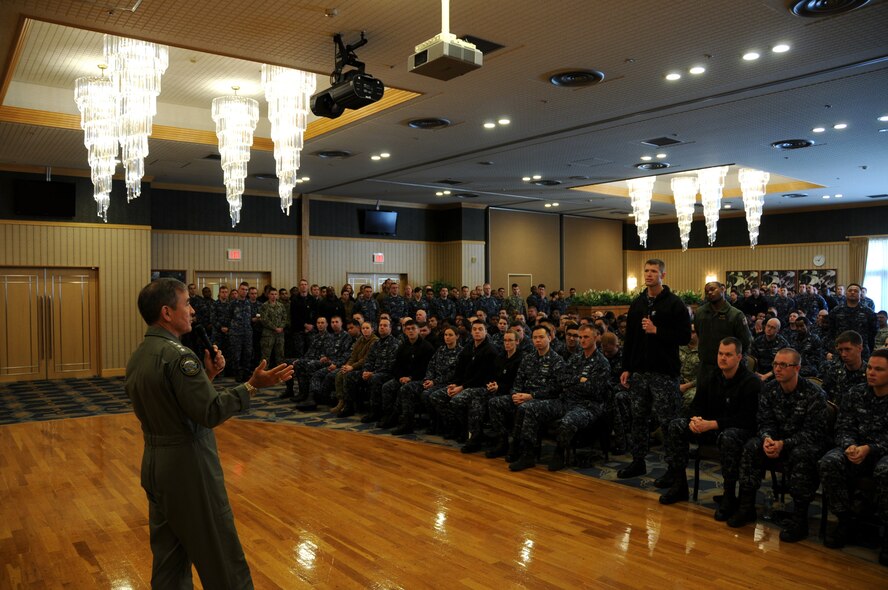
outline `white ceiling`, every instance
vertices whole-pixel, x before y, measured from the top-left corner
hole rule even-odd
[[[17,58],[3,105],[74,114],[73,80],[94,73],[101,58],[101,33],[107,32],[171,44],[171,62],[159,101],[158,124],[208,131],[213,129],[208,104],[235,82],[265,105],[259,87],[259,63],[274,63],[316,72],[323,83],[333,65],[332,33],[340,32],[352,43],[365,31],[370,42],[356,54],[387,87],[417,91],[421,96],[307,140],[301,173],[311,178],[305,193],[412,203],[454,202],[455,197],[434,197],[441,188],[478,195],[460,202],[546,211],[544,203],[558,201],[559,212],[622,219],[630,210],[627,197],[568,190],[573,187],[650,174],[633,168],[641,156],[665,152],[673,173],[724,164],[754,167],[806,183],[806,198],[788,199],[775,192],[766,197],[765,211],[887,202],[866,197],[888,192],[888,131],[876,118],[888,112],[888,1],[874,0],[862,8],[834,17],[811,19],[792,16],[785,0],[674,2],[628,0],[618,3],[588,0],[483,2],[452,0],[451,30],[497,42],[505,47],[485,56],[483,68],[447,82],[408,73],[406,63],[415,46],[440,32],[439,2],[332,0],[325,5],[302,1],[206,1],[144,0],[134,12],[107,8],[127,0],[5,0],[0,6],[0,39],[13,40],[20,17],[34,18]],[[87,169],[81,131],[0,119],[0,166],[14,164]],[[202,159],[216,150],[215,145],[152,139],[145,172],[157,183],[222,188],[219,162]],[[603,71],[606,81],[596,86],[578,89],[553,87],[546,80],[552,72],[584,68]],[[454,123],[447,129],[417,132],[405,123],[419,117],[445,117]],[[250,174],[274,172],[271,151],[253,149]],[[815,140],[814,148],[786,152],[769,147],[773,141],[797,138]],[[276,181],[249,178],[248,192],[276,195]],[[661,151],[641,144],[644,139],[666,136],[684,142]],[[331,149],[352,151],[350,159],[326,161],[311,154]],[[563,184],[541,188],[520,179],[535,173]],[[675,215],[670,203],[654,202],[654,218]],[[486,131],[481,123],[506,115],[511,125]],[[762,53],[760,60],[746,63],[740,56],[752,48]],[[780,55],[769,51],[777,42],[788,42],[792,50]],[[672,70],[685,71],[680,82],[667,82],[663,75]],[[708,69],[702,76],[689,76],[686,69],[700,63]],[[393,157],[374,163],[369,155],[388,150]],[[2,42],[0,56],[10,60],[9,42]],[[831,129],[838,121],[849,124],[843,132]],[[828,127],[823,135],[810,132],[818,124]],[[266,120],[256,134],[268,138]],[[821,197],[843,193],[841,201]],[[447,188],[440,180],[458,181]],[[739,210],[739,198],[728,201]]]

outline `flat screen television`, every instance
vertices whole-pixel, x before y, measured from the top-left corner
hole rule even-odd
[[[398,213],[394,211],[374,210],[363,210],[362,213],[360,230],[362,234],[373,235],[396,236]]]
[[[58,181],[44,181],[17,179],[14,186],[14,211],[16,215],[35,217],[74,218],[76,214],[76,188],[74,183]]]

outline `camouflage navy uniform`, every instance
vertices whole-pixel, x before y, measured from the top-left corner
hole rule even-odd
[[[834,359],[826,362],[822,365],[821,371],[822,387],[827,395],[827,399],[839,405],[842,397],[855,385],[867,383],[866,376],[866,363],[862,362],[860,367],[855,371],[848,369],[842,361],[838,359]]]
[[[467,432],[472,436],[480,435],[487,405],[490,395],[486,388],[487,384],[493,381],[495,376],[496,351],[486,337],[477,347],[472,340],[463,348],[457,360],[457,365],[451,384],[463,387],[462,391],[451,397],[445,388],[436,388],[430,395],[430,401],[447,426],[455,430],[460,436]]]
[[[253,338],[252,323],[253,311],[250,302],[241,298],[228,304],[228,315],[227,319],[229,355],[227,359],[228,363],[236,377],[242,377],[250,374],[252,355]]]
[[[775,297],[772,305],[776,309],[777,317],[780,321],[783,326],[788,322],[789,314],[797,309],[795,301],[789,297],[783,297],[779,295]]]
[[[432,407],[430,400],[431,393],[442,388],[446,390],[446,386],[452,382],[461,348],[457,345],[452,349],[443,344],[434,353],[428,364],[424,378],[420,381],[411,381],[399,389],[397,404],[401,411],[400,424],[412,427],[418,401],[421,407],[428,412]],[[423,384],[427,381],[433,382],[427,390]]]
[[[691,348],[687,345],[679,346],[679,356],[681,363],[681,383],[693,383],[695,385],[687,389],[682,393],[683,400],[682,404],[684,411],[689,408],[695,396],[697,389],[697,382],[700,364],[700,360],[698,348]]]
[[[842,333],[849,330],[856,331],[861,337],[863,341],[863,350],[864,358],[868,358],[870,352],[876,348],[875,337],[878,327],[877,317],[874,311],[860,303],[855,307],[849,307],[845,305],[841,305],[833,309],[829,315],[830,336],[827,342],[830,350],[834,350],[835,339]]]
[[[360,313],[364,319],[374,325],[376,325],[379,313],[379,305],[375,297],[368,299],[358,298],[355,303],[352,310],[352,314]]]
[[[381,410],[381,388],[384,383],[391,378],[391,370],[400,341],[397,337],[390,334],[386,336],[378,338],[369,350],[362,369],[350,372],[347,376],[347,382],[344,392],[346,402],[354,403],[358,396],[358,388],[363,385],[369,389],[370,412],[378,415]],[[364,380],[361,374],[366,371],[373,373],[368,380]]]
[[[400,332],[400,319],[410,315],[408,303],[406,299],[399,295],[386,297],[382,303],[382,310],[388,313],[391,319],[391,325]]]
[[[525,301],[519,296],[512,295],[504,301],[503,308],[507,310],[509,314],[513,319],[517,314],[526,315],[526,308]]]
[[[422,296],[419,297],[421,298],[417,299],[415,297],[411,298],[408,302],[408,312],[410,316],[415,319],[417,311],[421,309],[428,312],[428,303],[426,299]]]
[[[435,297],[429,304],[429,315],[435,315],[443,321],[446,321],[453,325],[456,317],[456,305],[452,299],[447,298]]]
[[[763,333],[758,336],[753,340],[749,353],[756,361],[755,371],[760,374],[765,374],[772,371],[772,364],[777,351],[790,346],[787,340],[778,333],[773,340],[768,340],[767,336]]]
[[[195,322],[200,325],[203,326],[211,342],[213,341],[215,329],[215,301],[201,296],[196,296],[189,299],[189,302],[195,311]]]
[[[268,366],[274,366],[282,361],[284,357],[284,332],[277,333],[274,329],[284,329],[287,321],[287,307],[276,300],[273,304],[269,300],[260,307],[259,312],[262,324],[261,351],[262,357],[268,361]]]
[[[813,321],[813,320],[821,309],[828,309],[825,301],[821,296],[810,294],[806,292],[795,297],[795,302],[798,310],[803,312],[806,317]]]
[[[573,355],[566,361],[557,375],[561,388],[560,396],[556,399],[534,399],[526,402],[520,406],[524,414],[520,434],[521,441],[525,448],[531,448],[535,446],[538,434],[543,427],[550,422],[559,419],[556,439],[559,446],[567,448],[578,431],[589,427],[604,415],[609,397],[609,377],[610,365],[600,350],[596,349],[588,358],[583,350]]]
[[[822,346],[820,338],[810,333],[803,337],[797,335],[794,339],[792,345],[801,355],[801,362],[800,375],[803,377],[819,377],[821,366],[821,360],[823,356],[822,350]]]
[[[475,316],[475,311],[476,307],[475,300],[468,298],[459,298],[456,303],[457,313],[465,318],[470,318]]]
[[[850,484],[859,477],[874,477],[876,489],[877,515],[883,523],[888,521],[888,396],[878,397],[870,386],[862,384],[855,386],[842,396],[835,427],[835,442],[838,446],[825,454],[819,461],[819,468],[825,494],[829,495],[830,507],[836,515],[851,512]],[[868,445],[871,449],[862,463],[854,465],[845,455],[845,450],[852,445]]]
[[[566,343],[561,340],[557,338],[553,338],[550,343],[550,345],[555,352],[564,359],[567,360],[570,355],[573,354],[567,351]]]
[[[608,404],[608,411],[612,420],[614,440],[618,450],[624,450],[629,449],[631,428],[631,400],[628,390],[623,388],[620,382],[620,378],[623,371],[622,364],[622,349],[620,348],[612,358],[604,357],[608,360],[610,367],[610,378],[611,392]]]
[[[495,297],[482,295],[478,300],[477,308],[485,311],[488,319],[497,317],[500,307],[500,303]]]
[[[302,399],[306,398],[310,392],[309,381],[314,373],[329,364],[320,360],[323,356],[328,356],[333,344],[333,334],[325,330],[324,332],[313,332],[309,334],[310,343],[304,355],[300,358],[291,361],[294,369],[293,379],[287,383],[287,389],[290,390],[289,383],[295,383]]]
[[[228,335],[221,330],[222,326],[228,327],[229,307],[230,301],[223,301],[216,299],[213,303],[213,323],[214,328],[213,332],[214,336],[213,343],[217,345],[223,353],[226,358],[230,355],[228,347]]]
[[[343,330],[338,334],[332,333],[332,342],[327,354],[330,362],[315,371],[310,378],[309,389],[311,398],[317,401],[327,399],[334,389],[336,373],[341,366],[345,364],[351,353],[355,340],[347,331]],[[336,369],[329,371],[329,364],[335,365]]]
[[[391,378],[384,383],[381,389],[381,408],[382,414],[386,421],[396,422],[401,413],[398,403],[401,397],[400,390],[411,383],[420,383],[427,370],[429,362],[434,353],[434,347],[420,336],[412,344],[407,337],[403,336],[396,353],[391,372]],[[399,381],[403,377],[409,377],[410,381],[404,384]]]
[[[532,395],[534,399],[555,399],[560,392],[560,386],[558,382],[558,375],[564,370],[564,360],[550,348],[543,356],[535,348],[532,353],[523,354],[511,393],[490,398],[488,406],[492,429],[495,435],[502,437],[508,434],[510,427],[510,423],[514,420],[516,432],[520,432],[520,426],[523,415],[522,409],[526,402],[516,406],[510,397],[515,393],[527,393]]]
[[[800,376],[794,392],[784,392],[780,384],[774,380],[765,384],[760,395],[757,417],[759,435],[748,440],[743,449],[740,468],[740,482],[742,490],[754,491],[759,488],[767,458],[763,451],[763,442],[767,438],[785,443],[779,458],[783,461],[788,481],[789,492],[795,503],[808,504],[813,500],[818,484],[817,464],[827,443],[826,437],[828,418],[826,395],[820,387]]]

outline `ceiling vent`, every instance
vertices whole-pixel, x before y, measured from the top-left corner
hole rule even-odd
[[[660,137],[641,141],[642,144],[654,147],[665,147],[672,146],[683,143],[682,141],[666,137]]]
[[[875,199],[888,198],[888,194],[877,194],[875,195],[867,195],[866,198],[873,199]]]
[[[779,150],[791,150],[807,148],[814,145],[813,141],[805,139],[790,139],[786,140],[775,141],[770,146]]]
[[[532,182],[532,184],[539,186],[557,186],[562,184],[562,181],[553,179],[541,179]]]
[[[219,154],[209,154],[205,156],[201,159],[207,160],[216,161],[221,161],[221,155]]]
[[[854,10],[868,4],[870,0],[794,0],[790,6],[790,10],[794,15],[802,17],[827,17],[836,15]]]
[[[574,88],[591,86],[599,83],[604,80],[604,73],[594,70],[574,70],[561,72],[550,75],[548,79],[551,84],[557,87],[565,87]]]
[[[262,180],[279,180],[275,173],[267,172],[263,173],[256,173],[252,175],[252,178]]]
[[[351,157],[354,155],[350,152],[345,150],[321,150],[323,151],[318,151],[313,154],[318,157],[324,159],[346,159]]]
[[[671,164],[664,162],[645,162],[634,165],[635,168],[642,170],[659,170],[669,168]]]
[[[478,198],[479,195],[472,193],[460,192],[462,193],[457,193],[452,195],[453,197],[461,199],[471,199]]]
[[[808,197],[808,195],[803,193],[789,193],[787,194],[783,194],[782,197],[784,198],[795,199],[804,198]]]
[[[459,181],[450,179],[446,179],[442,180],[436,181],[432,184],[443,184],[453,186],[461,184],[463,184],[463,181]]]
[[[408,121],[407,125],[413,129],[426,130],[433,130],[445,128],[451,125],[451,121],[444,118],[421,118]]]

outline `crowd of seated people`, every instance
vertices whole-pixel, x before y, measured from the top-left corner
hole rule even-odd
[[[215,301],[207,288],[200,295],[189,285],[196,320],[225,354],[231,377],[242,380],[257,358],[293,363],[295,373],[281,397],[294,399],[296,409],[310,411],[326,405],[339,418],[360,414],[360,421],[401,436],[419,429],[457,441],[464,453],[483,452],[490,459],[505,457],[512,472],[535,467],[542,437],[550,436],[556,443],[547,467],[554,471],[563,469],[578,433],[604,427],[616,455],[628,449],[633,424],[627,388],[620,383],[626,316],[607,312],[578,318],[571,303],[576,290],[549,293],[541,283],[526,299],[517,284],[495,290],[489,285],[458,289],[402,286],[389,280],[376,292],[367,284],[356,295],[349,284],[338,290],[302,282],[290,290],[265,287],[262,294],[246,283],[233,288],[221,287]],[[888,360],[886,312],[875,313],[859,285],[852,284],[833,295],[804,285],[797,296],[773,284],[766,295],[756,286],[742,293],[731,291],[728,303],[745,314],[751,343],[747,351],[739,339],[728,337],[718,343],[718,371],[709,371],[701,384],[696,335],[680,350],[683,412],[659,432],[670,472],[658,481],[664,505],[688,499],[687,467],[689,443],[718,445],[725,493],[714,516],[736,528],[756,519],[756,495],[764,469],[775,466],[787,472],[794,513],[780,537],[789,543],[808,537],[808,508],[820,484],[839,520],[825,537],[826,546],[840,547],[854,534],[851,488],[862,476],[876,480],[877,516],[888,524]],[[880,562],[888,566],[888,541],[880,554]]]

